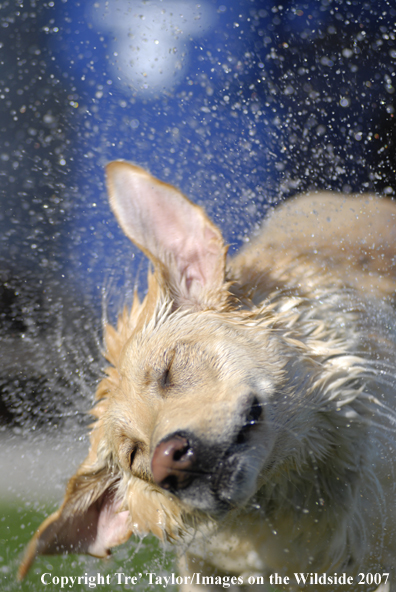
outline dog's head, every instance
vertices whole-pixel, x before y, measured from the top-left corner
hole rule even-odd
[[[257,490],[261,471],[269,461],[275,438],[268,418],[271,413],[270,399],[282,372],[269,321],[264,314],[258,320],[240,310],[231,301],[225,274],[226,249],[220,232],[200,208],[190,202],[174,188],[158,181],[141,169],[124,162],[113,162],[106,169],[111,206],[124,232],[151,260],[155,271],[149,274],[148,293],[142,302],[135,296],[131,310],[122,312],[117,328],[107,326],[105,333],[107,357],[111,364],[97,390],[97,403],[93,411],[96,421],[92,429],[90,453],[68,485],[65,500],[60,509],[43,523],[30,545],[20,571],[22,577],[37,553],[85,552],[98,556],[107,556],[110,548],[127,540],[131,533],[152,532],[161,538],[177,538],[186,526],[203,516],[221,517],[234,508],[243,506]]]

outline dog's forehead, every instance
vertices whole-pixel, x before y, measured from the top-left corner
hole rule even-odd
[[[227,320],[209,310],[208,312],[172,314],[159,324],[146,327],[131,337],[125,347],[119,362],[118,372],[121,377],[123,396],[143,398],[146,403],[159,399],[179,397],[194,393],[198,388],[201,398],[203,390],[211,396],[222,399],[232,390],[240,393],[245,390],[266,392],[269,397],[273,389],[275,366],[271,361],[270,346],[263,348],[267,336],[260,335],[258,341],[252,340],[250,328],[241,323],[235,324],[232,318]]]
[[[169,340],[164,341],[161,335],[147,340],[137,340],[130,343],[124,354],[120,370],[121,379],[121,387],[138,397],[146,399],[167,398],[172,394],[173,396],[194,388],[217,383],[221,380],[221,369],[225,364],[230,365],[227,352],[220,353],[209,340],[194,341],[183,333]]]
[[[180,363],[184,360],[187,368],[188,363],[216,367],[233,363],[240,359],[241,353],[240,346],[250,339],[243,324],[236,325],[210,311],[195,313],[176,312],[158,323],[150,322],[142,329],[131,336],[124,348],[120,361],[120,369],[131,371],[134,365],[136,370],[146,368],[153,368],[164,369],[172,363],[176,362]]]

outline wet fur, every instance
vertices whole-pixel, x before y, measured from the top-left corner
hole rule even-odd
[[[137,167],[121,161],[108,165],[108,185],[112,207],[125,233],[154,263],[143,302],[135,295],[131,309],[124,309],[115,328],[107,324],[104,337],[109,367],[97,390],[90,453],[69,483],[63,506],[43,523],[27,550],[19,575],[23,578],[36,554],[70,551],[105,556],[110,548],[127,540],[131,534],[151,533],[179,544],[181,573],[244,575],[277,573],[292,576],[294,572],[389,572],[394,586],[394,564],[396,553],[395,431],[396,351],[396,206],[390,201],[368,196],[355,197],[321,193],[293,199],[271,214],[259,233],[235,257],[226,261],[226,250],[219,230],[203,213],[171,186],[161,183]],[[172,434],[181,434],[192,440],[197,458],[193,485],[170,493],[154,482],[151,462],[156,448]],[[347,590],[370,590],[374,587],[355,586]],[[250,421],[251,408],[261,416]],[[186,584],[185,591],[200,588]]]

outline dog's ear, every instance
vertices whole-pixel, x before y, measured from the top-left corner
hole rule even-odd
[[[110,548],[125,542],[132,534],[129,511],[121,511],[121,505],[116,496],[116,488],[118,480],[117,473],[104,463],[100,463],[92,450],[68,484],[64,501],[59,510],[48,517],[38,529],[28,546],[18,572],[18,580],[23,579],[27,573],[36,556],[40,554],[52,555],[69,552],[74,553],[84,553],[99,557],[107,557],[110,553]]]
[[[220,231],[210,220],[199,206],[194,205],[175,188],[154,178],[144,170],[124,161],[113,161],[106,167],[107,183],[111,206],[123,231],[152,261],[156,267],[165,271],[166,279],[180,287],[184,299],[200,300],[201,293],[219,289],[224,281],[226,248]]]

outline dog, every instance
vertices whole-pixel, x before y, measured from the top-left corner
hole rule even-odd
[[[227,250],[220,231],[204,212],[174,188],[126,161],[114,161],[107,166],[107,184],[111,206],[124,233],[151,260],[147,293],[142,301],[135,292],[131,308],[122,310],[116,328],[108,324],[103,332],[108,368],[97,389],[89,455],[69,481],[61,508],[45,520],[29,544],[18,575],[24,577],[37,554],[86,553],[103,558],[132,535],[151,533],[178,546],[180,557],[180,580],[183,591],[216,589],[231,581],[233,591],[276,583],[278,589],[302,589],[305,577],[309,591],[395,589],[396,525],[395,445],[396,405],[396,204],[371,195],[349,196],[327,193],[313,193],[287,201],[268,216],[257,236],[251,238],[236,256],[227,260]]]

